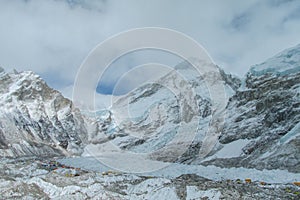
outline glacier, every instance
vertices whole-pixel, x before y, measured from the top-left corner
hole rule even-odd
[[[238,197],[239,198],[283,199],[299,197],[299,187],[292,183],[300,180],[300,137],[299,133],[300,113],[300,44],[280,53],[260,64],[251,67],[248,73],[242,78],[228,74],[218,67],[218,73],[198,74],[188,62],[180,63],[169,73],[152,83],[148,83],[125,95],[116,97],[96,95],[99,100],[98,110],[93,112],[77,108],[70,99],[66,98],[59,92],[49,87],[39,76],[32,72],[6,72],[0,67],[0,167],[1,181],[0,188],[1,198],[21,197],[34,198],[78,198],[145,199],[171,197],[175,199],[182,199],[208,197],[213,199]],[[218,104],[212,98],[206,83],[221,83],[225,94],[224,101]],[[54,161],[60,163],[57,168],[51,169],[42,167]],[[69,175],[69,171],[79,171],[78,177],[73,174]],[[251,184],[244,181],[251,178]],[[209,143],[212,135],[214,143]],[[212,132],[207,131],[210,126]]]

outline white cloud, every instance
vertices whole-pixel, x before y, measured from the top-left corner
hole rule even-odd
[[[171,28],[183,32],[195,39],[206,48],[216,63],[223,67],[230,72],[242,75],[248,70],[249,66],[263,61],[269,57],[286,48],[300,43],[299,33],[300,29],[300,1],[265,0],[267,1],[253,0],[246,1],[234,0],[223,1],[219,0],[189,0],[185,1],[173,0],[155,0],[149,1],[133,0],[121,1],[113,0],[109,1],[65,0],[29,0],[25,1],[19,0],[0,0],[0,65],[8,69],[15,68],[19,70],[32,70],[44,76],[54,87],[62,87],[73,82],[78,68],[88,52],[100,42],[113,34],[132,28],[148,26],[157,26]]]

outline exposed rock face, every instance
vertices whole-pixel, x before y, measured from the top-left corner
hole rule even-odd
[[[220,70],[221,80],[224,84],[227,96],[226,116],[225,123],[217,143],[214,148],[206,158],[199,158],[199,152],[203,143],[208,125],[211,121],[212,103],[205,84],[204,78],[190,69],[187,63],[179,64],[176,68],[182,75],[188,77],[187,82],[180,82],[174,71],[163,77],[154,84],[148,84],[137,89],[121,99],[116,103],[115,112],[112,113],[112,121],[116,120],[119,129],[111,135],[123,133],[122,137],[113,137],[113,143],[123,149],[138,152],[153,152],[151,159],[173,162],[181,162],[189,164],[215,165],[223,167],[241,167],[263,169],[286,169],[292,172],[300,172],[300,84],[300,45],[281,53],[261,64],[252,67],[242,82],[237,78]],[[185,138],[180,142],[168,146],[168,150],[156,151],[169,143],[175,136],[178,129],[182,123],[192,123],[195,119],[199,121],[197,133],[192,144],[185,142]],[[184,84],[192,86],[193,93],[170,93],[169,88],[181,88]],[[119,116],[126,116],[128,110],[132,118],[115,119]],[[177,149],[186,148],[185,152],[179,156]],[[215,81],[219,81],[212,74],[205,74]],[[191,95],[197,100],[197,107],[192,102]],[[191,134],[190,130],[186,129],[186,134]]]
[[[300,172],[300,111],[300,73],[299,69],[300,63],[300,46],[287,50],[259,65],[253,66],[245,78],[245,87],[238,90],[234,96],[230,98],[227,108],[227,116],[226,123],[219,141],[221,146],[240,140],[248,140],[248,144],[243,147],[240,157],[230,158],[215,158],[211,157],[212,160],[204,162],[203,164],[213,164],[226,167],[237,166],[252,167],[260,169],[287,169],[293,172]]]
[[[59,155],[73,153],[77,154],[81,152],[81,148],[87,141],[87,132],[84,120],[79,110],[74,107],[71,101],[63,97],[59,92],[52,89],[39,77],[32,72],[12,73],[6,73],[1,68],[0,77],[0,156],[24,156],[37,155],[44,156]]]
[[[110,151],[105,145],[113,144],[123,151],[130,151],[136,153],[148,153],[151,159],[164,161],[206,165],[215,165],[223,167],[241,167],[263,169],[286,169],[292,172],[300,173],[300,45],[281,53],[261,64],[252,67],[243,81],[219,69],[217,77],[215,72],[200,75],[186,63],[179,64],[175,70],[153,83],[146,84],[116,101],[112,109],[97,112],[95,120],[87,116],[91,113],[85,113],[85,117],[73,106],[72,102],[65,98],[58,92],[50,88],[37,76],[30,72],[6,74],[0,67],[0,156],[50,155],[75,154],[80,154],[85,146],[99,145],[101,150]],[[217,120],[211,120],[211,116],[216,112],[205,81],[212,83],[222,83],[226,92],[224,111],[226,118],[224,126]],[[206,140],[208,126],[212,126],[218,142],[205,158],[199,156]],[[172,142],[177,136],[179,131],[184,132],[184,136]]]

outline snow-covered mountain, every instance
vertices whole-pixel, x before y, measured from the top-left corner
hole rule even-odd
[[[125,96],[117,97],[112,106],[109,110],[101,110],[95,113],[80,111],[74,107],[71,101],[65,98],[58,92],[48,87],[44,81],[32,72],[23,72],[5,73],[1,68],[0,77],[0,102],[1,106],[0,115],[0,156],[7,156],[81,154],[88,156],[93,155],[97,156],[119,151],[146,154],[146,159],[202,165],[216,165],[222,167],[241,167],[263,169],[287,169],[292,172],[299,172],[300,166],[300,113],[299,109],[300,103],[299,93],[300,79],[300,45],[280,53],[261,64],[253,66],[242,81],[238,78],[227,74],[222,70],[215,66],[216,71],[200,74],[187,62],[180,63],[173,71],[154,82],[143,85]],[[212,98],[207,83],[213,85],[222,85],[225,96],[222,103],[216,103]],[[225,116],[223,123],[221,116]]]
[[[199,73],[189,62],[197,62],[191,58],[191,61],[178,64],[175,69],[155,82],[148,83],[140,87],[126,95],[115,99],[111,109],[113,129],[109,129],[105,134],[110,136],[109,143],[92,144],[87,146],[86,151],[86,155],[102,156],[107,149],[114,149],[111,151],[118,151],[113,147],[109,147],[109,144],[113,144],[121,151],[143,154],[147,155],[147,159],[151,158],[155,160],[177,162],[185,162],[190,161],[207,154],[211,151],[214,144],[209,144],[210,140],[209,131],[220,133],[223,124],[219,121],[218,116],[224,114],[224,110],[229,97],[232,96],[240,85],[241,81],[232,75],[228,75],[215,65],[210,66],[213,70],[203,73]],[[220,94],[225,94],[221,102],[213,102],[210,95],[212,88],[220,90]],[[208,88],[207,83],[218,86]],[[217,137],[219,135],[215,134],[211,137]],[[206,142],[207,146],[201,144]]]
[[[224,167],[236,167],[241,166],[262,169],[287,169],[293,172],[300,173],[300,44],[298,46],[288,49],[269,59],[261,64],[253,66],[247,74],[242,87],[231,97],[227,106],[227,119],[221,136],[219,140],[219,146],[220,150],[216,152],[202,164],[212,164]]]
[[[137,153],[149,153],[151,159],[172,162],[181,162],[189,164],[214,165],[225,167],[241,167],[263,169],[286,169],[292,172],[300,172],[300,131],[299,127],[300,117],[300,100],[299,96],[300,76],[300,45],[293,48],[285,50],[274,57],[261,64],[253,66],[242,81],[235,77],[226,74],[219,68],[221,76],[215,76],[211,74],[204,74],[200,75],[185,62],[178,65],[174,71],[161,78],[157,82],[144,85],[125,96],[117,100],[112,109],[112,122],[118,128],[106,134],[111,135],[111,141],[120,149]],[[211,117],[214,110],[209,92],[205,84],[210,79],[212,83],[221,82],[224,86],[226,95],[224,111],[226,117],[224,126],[218,126],[219,121],[213,126],[222,130],[217,142],[204,158],[201,154],[208,134],[207,129],[213,121]],[[172,142],[178,131],[183,126],[186,138]],[[89,151],[97,151],[101,154],[102,150],[106,148],[106,142],[99,146],[90,148]],[[189,135],[193,134],[196,133],[191,144]],[[194,92],[187,93],[188,89],[182,89],[186,87]],[[187,81],[182,81],[181,76],[185,77]],[[197,106],[194,102],[192,98],[196,98]],[[190,89],[187,85],[193,85]],[[180,91],[176,94],[176,89]],[[197,130],[193,129],[197,125]]]
[[[77,154],[81,152],[81,147],[87,143],[87,131],[85,122],[79,110],[74,107],[71,101],[65,98],[57,91],[52,89],[38,76],[31,72],[22,72],[6,73],[1,67],[0,75],[0,156],[29,156],[34,155],[45,156]]]

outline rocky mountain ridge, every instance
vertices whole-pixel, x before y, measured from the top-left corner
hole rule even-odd
[[[204,159],[200,156],[203,143],[207,133],[205,132],[210,124],[211,116],[213,111],[211,99],[203,77],[193,70],[188,63],[182,63],[175,67],[175,71],[163,77],[155,83],[145,85],[130,93],[116,102],[116,111],[112,111],[114,120],[114,114],[119,115],[120,110],[126,110],[119,116],[127,116],[125,112],[130,112],[130,118],[119,119],[117,124],[119,128],[114,134],[122,132],[121,137],[113,137],[112,142],[123,150],[137,152],[146,152],[150,150],[150,158],[156,160],[191,164],[212,165],[223,167],[241,167],[263,169],[286,169],[292,172],[300,173],[300,148],[299,144],[300,134],[299,124],[300,120],[300,96],[299,92],[300,82],[300,45],[284,51],[262,63],[251,68],[243,81],[219,70],[220,77],[213,76],[212,82],[221,82],[224,86],[227,95],[225,113],[225,122],[218,140],[209,154]],[[184,139],[180,142],[168,146],[183,121],[182,115],[190,117],[194,123],[198,123],[198,128],[192,143],[185,143]],[[188,78],[186,84],[192,85],[194,93],[187,94],[183,93],[170,93],[169,88],[179,88],[176,83],[180,84],[180,79],[174,74],[177,72]],[[184,104],[178,104],[178,101],[193,102],[185,98],[193,96],[197,99],[197,106],[189,110],[184,108]],[[177,148],[187,148],[183,154],[176,152]],[[186,134],[191,134],[191,130],[185,128]],[[165,145],[170,149],[164,150]],[[161,151],[155,151],[160,148],[164,149]],[[140,135],[131,134],[136,132]]]
[[[240,88],[229,100],[227,107],[227,119],[221,136],[219,140],[221,146],[225,147],[238,141],[246,141],[244,145],[240,147],[241,153],[239,157],[225,158],[215,158],[211,156],[211,160],[201,164],[212,164],[225,167],[239,166],[262,169],[287,169],[293,172],[300,173],[300,131],[299,127],[300,117],[300,45],[293,48],[285,50],[274,57],[261,64],[252,67],[246,76],[244,83],[244,88]]]
[[[74,107],[71,101],[65,98],[57,91],[51,88],[38,76],[31,72],[20,72],[6,73],[1,67],[0,78],[0,104],[1,108],[0,113],[0,155],[16,157],[21,156],[33,156],[31,155],[46,156],[78,154],[82,151],[80,147],[87,142],[87,132],[84,119],[79,110]]]
[[[214,165],[224,167],[241,167],[263,169],[286,169],[292,172],[299,173],[300,165],[300,135],[299,87],[300,83],[300,45],[284,51],[263,63],[252,67],[243,81],[231,75],[218,68],[217,74],[199,74],[186,62],[180,64],[170,73],[160,79],[155,83],[150,83],[138,88],[115,102],[111,110],[98,111],[95,118],[88,113],[82,112],[75,108],[70,100],[66,99],[58,92],[48,87],[43,80],[31,72],[23,72],[5,73],[1,68],[0,73],[0,103],[2,108],[0,112],[0,156],[53,155],[79,155],[90,147],[97,151],[105,149],[108,142],[113,144],[121,150],[136,153],[148,153],[148,158],[154,160],[202,165]],[[206,81],[213,83],[219,83],[224,86],[225,96],[224,108],[220,113],[226,115],[224,123],[211,120],[215,110]],[[217,141],[207,152],[202,158],[205,141],[209,138],[206,131],[210,126],[219,134],[214,135]],[[187,135],[172,142],[179,131]],[[186,78],[179,77],[178,73]]]

